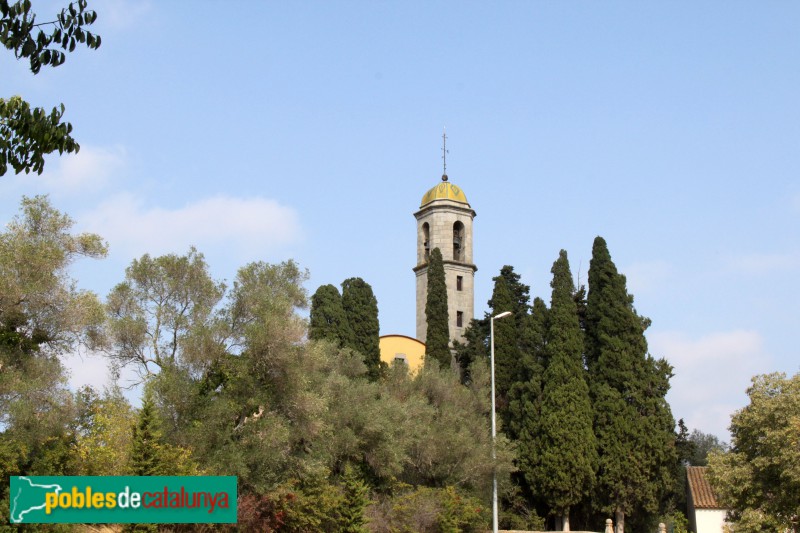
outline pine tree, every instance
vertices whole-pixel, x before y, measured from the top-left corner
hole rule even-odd
[[[364,514],[365,509],[369,502],[369,489],[365,482],[360,478],[349,463],[345,468],[342,478],[343,497],[339,512],[340,518],[339,528],[342,533],[366,533],[367,529],[365,526],[367,520]]]
[[[426,361],[437,361],[440,368],[450,368],[452,358],[449,346],[450,340],[448,308],[447,292],[442,255],[439,248],[435,248],[431,251],[428,264],[427,279],[426,319],[427,323],[426,338]]]
[[[655,513],[666,489],[674,484],[669,468],[675,462],[674,439],[674,420],[665,398],[672,370],[666,361],[653,359],[648,353],[644,332],[650,321],[638,315],[633,306],[633,297],[627,293],[625,277],[618,273],[603,238],[597,237],[594,242],[589,272],[589,285],[586,314],[586,358],[589,371],[590,392],[595,416],[594,427],[598,443],[599,463],[596,497],[600,511],[615,513],[618,533],[624,531],[625,515],[636,512],[640,521],[644,515]]]
[[[346,279],[342,284],[342,304],[348,324],[353,332],[353,341],[350,347],[362,354],[371,379],[377,379],[380,374],[380,362],[378,305],[377,300],[373,293],[371,286],[359,277]]]
[[[153,398],[150,389],[146,386],[137,422],[133,428],[133,438],[131,454],[131,470],[134,476],[148,476],[165,475],[163,459],[161,452],[162,444],[162,436]]]
[[[346,316],[339,291],[334,285],[328,284],[319,287],[311,299],[309,338],[314,340],[325,339],[336,343],[341,346],[352,346],[354,342],[354,335]]]
[[[594,483],[597,460],[596,444],[592,428],[593,414],[583,364],[583,340],[574,296],[575,290],[566,251],[562,250],[553,267],[552,293],[546,351],[549,363],[544,373],[539,432],[540,463],[528,480],[531,485],[538,488],[552,513],[563,519],[564,527],[568,530],[570,508],[589,495]]]

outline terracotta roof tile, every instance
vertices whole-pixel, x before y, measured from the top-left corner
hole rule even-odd
[[[706,477],[706,467],[701,467],[687,466],[687,478],[690,495],[696,509],[723,509],[718,503],[711,487]]]

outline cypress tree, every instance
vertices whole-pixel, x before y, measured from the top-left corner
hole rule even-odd
[[[508,419],[506,429],[507,435],[513,440],[520,440],[519,444],[522,448],[527,445],[522,437],[523,430],[532,435],[538,433],[534,426],[539,420],[540,399],[542,390],[546,356],[545,350],[548,318],[549,311],[542,299],[537,297],[534,301],[531,314],[526,317],[526,323],[523,332],[521,356],[516,380],[512,385],[509,391]]]
[[[473,319],[464,334],[465,344],[454,343],[456,358],[462,369],[462,375],[469,376],[468,367],[476,359],[489,357],[490,317],[502,312],[511,311],[513,316],[505,318],[495,323],[495,339],[496,359],[510,362],[512,368],[503,368],[509,372],[507,382],[509,387],[517,381],[525,380],[519,376],[518,359],[522,352],[529,352],[534,350],[531,333],[529,295],[530,287],[522,283],[518,274],[514,272],[513,266],[506,265],[501,268],[499,275],[492,279],[495,283],[492,298],[487,302],[491,311],[485,314],[484,319]],[[504,399],[508,391],[503,389]],[[498,350],[505,353],[500,356]],[[500,384],[497,391],[501,391]]]
[[[512,316],[494,321],[495,375],[497,398],[497,407],[503,421],[507,422],[508,393],[513,384],[519,380],[521,355],[519,330],[517,324],[518,317]],[[514,293],[506,277],[499,275],[493,278],[494,287],[492,296],[488,303],[492,311],[487,319],[506,311],[514,312],[518,308]]]
[[[309,339],[325,339],[336,343],[341,346],[352,346],[354,342],[354,336],[343,307],[342,298],[337,288],[333,285],[321,285],[311,298]]]
[[[525,495],[529,506],[537,509],[538,514],[546,516],[547,509],[541,497],[539,488],[528,482],[541,465],[541,441],[539,437],[541,429],[541,412],[542,382],[546,360],[545,355],[548,316],[549,312],[544,301],[539,298],[535,298],[524,332],[518,380],[512,385],[508,395],[509,404],[504,419],[504,430],[508,437],[516,443],[518,451],[516,464],[518,471],[512,474],[512,479],[522,490],[521,494]]]
[[[353,333],[353,340],[350,347],[362,354],[371,379],[376,379],[380,374],[379,321],[377,300],[373,293],[371,286],[359,277],[346,279],[342,284],[342,305],[349,325]]]
[[[583,341],[576,302],[574,298],[575,290],[566,251],[562,250],[553,267],[552,293],[546,349],[548,364],[544,374],[538,438],[541,442],[539,464],[528,481],[540,491],[552,514],[563,519],[564,529],[568,530],[570,508],[589,495],[594,483],[597,460],[596,444],[592,428],[593,414],[583,364]]]
[[[427,278],[426,321],[427,325],[426,336],[426,361],[437,361],[440,368],[449,368],[451,364],[451,355],[449,345],[450,339],[447,292],[442,255],[439,248],[435,248],[431,251],[428,263]]]
[[[636,512],[644,515],[656,513],[665,489],[674,485],[669,468],[675,461],[674,440],[674,420],[665,398],[672,370],[666,361],[653,359],[648,353],[644,332],[650,321],[638,315],[633,306],[633,297],[627,293],[625,277],[618,273],[604,240],[598,236],[594,242],[589,272],[589,287],[586,312],[586,358],[589,371],[590,391],[595,415],[594,426],[598,443],[599,463],[596,497],[601,512],[614,513],[618,533],[624,531],[625,515]]]

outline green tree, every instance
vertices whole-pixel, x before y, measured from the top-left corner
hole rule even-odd
[[[519,353],[534,352],[535,336],[531,329],[529,297],[530,287],[520,282],[520,277],[511,266],[506,265],[501,268],[499,275],[492,279],[495,283],[492,298],[487,302],[491,312],[487,312],[482,320],[473,319],[464,333],[465,343],[454,342],[455,355],[464,376],[468,379],[470,364],[480,359],[489,359],[490,317],[509,310],[514,316],[495,322],[495,342],[497,362],[503,361],[501,373],[508,373],[508,378],[501,378],[501,382],[511,384],[522,379],[519,375],[520,367],[515,364],[508,365],[506,360],[514,361],[514,355]],[[510,341],[516,334],[516,342]],[[501,403],[505,404],[505,395]]]
[[[491,512],[490,507],[474,497],[451,486],[442,488],[404,486],[395,494],[370,507],[371,523],[376,531],[387,531],[407,533],[436,533],[479,532],[486,531],[490,521]]]
[[[22,199],[20,212],[0,235],[0,428],[0,474],[5,478],[12,475],[73,475],[77,473],[73,449],[75,442],[74,422],[75,408],[60,357],[68,352],[97,345],[101,338],[102,306],[94,293],[79,290],[69,274],[69,266],[81,256],[99,258],[106,254],[106,246],[96,234],[71,234],[73,220],[52,207],[46,196]],[[0,508],[8,509],[8,487],[2,490]]]
[[[67,389],[66,374],[59,358],[64,354],[84,347],[95,347],[99,341],[102,321],[101,303],[93,293],[77,289],[75,281],[69,276],[69,266],[81,256],[96,258],[104,257],[107,249],[98,235],[70,233],[74,221],[52,207],[47,198],[40,197],[22,199],[21,213],[8,224],[6,232],[0,233],[0,370],[0,425],[3,429],[2,440],[15,450],[14,473],[31,473],[47,461],[55,473],[71,469],[63,459],[72,442],[73,436],[70,425],[74,414],[72,396]]]
[[[537,297],[534,301],[530,315],[526,318],[522,339],[524,343],[515,380],[509,392],[508,420],[506,430],[511,439],[520,440],[519,445],[524,446],[521,436],[525,430],[531,437],[537,433],[535,427],[539,422],[540,405],[543,383],[543,377],[547,360],[547,337],[549,312],[544,301]]]
[[[538,464],[527,480],[539,490],[552,513],[562,519],[565,530],[569,530],[569,510],[589,495],[594,485],[597,460],[596,443],[592,427],[593,415],[583,363],[583,341],[574,294],[575,290],[566,251],[562,250],[553,267],[552,294],[546,350],[549,363],[544,373],[539,432],[537,436],[540,440]],[[521,456],[520,461],[525,465],[526,456]]]
[[[691,453],[688,458],[689,464],[693,466],[707,466],[708,462],[708,456],[713,452],[724,452],[727,448],[727,444],[719,439],[716,435],[711,434],[707,434],[695,428],[687,438],[691,446]]]
[[[133,437],[130,461],[130,469],[133,475],[148,476],[163,475],[166,468],[163,457],[159,452],[162,445],[160,427],[154,401],[150,392],[146,389],[138,416],[138,420],[133,427]]]
[[[65,62],[67,52],[73,52],[79,43],[96,50],[101,44],[101,37],[84,29],[96,21],[97,13],[88,9],[86,0],[73,1],[50,21],[37,22],[36,14],[32,12],[30,0],[22,0],[12,3],[7,0],[0,0],[0,44],[13,52],[16,58],[28,60],[33,74],[37,74],[43,66],[57,67]],[[65,109],[63,104],[49,112],[42,108],[31,109],[30,105],[17,95],[6,99],[0,98],[0,176],[6,174],[9,163],[16,173],[33,171],[41,174],[44,166],[44,155],[57,151],[61,154],[79,151],[79,144],[71,137],[72,125],[61,121]]]
[[[599,454],[598,482],[595,500],[600,511],[614,514],[618,532],[624,531],[625,516],[634,513],[636,521],[645,521],[655,516],[667,490],[675,486],[672,476],[677,459],[674,447],[675,436],[674,431],[675,423],[665,399],[672,370],[667,361],[653,359],[648,353],[644,331],[649,325],[649,319],[639,316],[633,306],[633,297],[627,293],[625,277],[618,273],[604,240],[598,236],[594,242],[589,272],[589,285],[586,314],[586,353],[595,420],[594,424]]]
[[[354,341],[351,348],[361,353],[368,370],[369,377],[376,380],[380,373],[380,354],[379,341],[380,331],[378,315],[378,305],[371,286],[359,277],[346,279],[342,284],[342,304],[349,324],[354,334]]]
[[[94,293],[78,290],[68,272],[70,266],[79,257],[104,258],[107,252],[107,246],[97,234],[70,234],[74,223],[70,217],[57,211],[44,195],[32,198],[22,197],[21,213],[9,223],[7,231],[0,235],[0,330],[5,330],[9,342],[46,349],[49,354],[58,354],[73,350],[80,345],[94,347],[99,339],[103,320],[102,307]]]
[[[487,361],[489,357],[489,324],[487,320],[483,319],[472,319],[464,332],[463,337],[464,342],[453,341],[454,356],[459,368],[461,375],[462,382],[466,384],[471,381],[471,367],[477,361]]]
[[[321,285],[311,298],[309,338],[313,340],[322,339],[330,340],[340,346],[352,346],[354,342],[354,336],[346,316],[342,303],[342,298],[337,288],[333,285]]]
[[[196,363],[202,367],[210,356],[216,353],[214,340],[210,334],[214,323],[213,309],[221,300],[225,290],[224,284],[212,280],[203,256],[193,246],[185,256],[171,254],[154,258],[147,254],[133,261],[126,270],[125,281],[115,286],[107,297],[108,326],[112,345],[111,356],[121,366],[133,364],[144,379],[164,367]]]
[[[512,306],[510,309],[518,326],[518,329],[522,329],[525,318],[530,313],[530,287],[521,282],[521,276],[515,272],[513,266],[505,265],[501,268],[499,276],[504,279],[511,295]]]
[[[107,390],[101,398],[88,386],[77,392],[80,424],[78,428],[74,450],[77,471],[82,475],[96,476],[121,475],[128,471],[133,435],[132,429],[135,419],[135,415],[130,405],[118,389]]]
[[[165,441],[161,428],[162,426],[157,407],[150,387],[146,385],[141,407],[133,427],[129,469],[133,475],[142,476],[187,475],[197,475],[199,471],[197,466],[190,454],[189,450],[171,445]]]
[[[343,533],[366,533],[366,523],[365,510],[370,501],[369,494],[369,488],[359,476],[353,467],[348,464],[345,468],[341,481],[343,492],[343,500],[340,507],[340,528]]]
[[[750,403],[732,416],[730,428],[732,439],[730,451],[715,450],[710,453],[708,469],[709,478],[720,503],[729,510],[729,517],[734,523],[734,531],[744,533],[781,531],[794,532],[800,529],[800,434],[800,373],[788,378],[782,373],[754,376],[748,392]]]
[[[535,297],[531,314],[527,317],[525,349],[522,350],[517,379],[512,385],[508,395],[509,403],[505,418],[504,431],[517,446],[517,457],[516,464],[518,471],[513,474],[513,479],[519,490],[515,500],[509,501],[510,511],[523,513],[520,517],[527,524],[531,520],[525,516],[532,516],[535,523],[539,518],[538,513],[546,514],[547,508],[541,497],[541,491],[528,480],[535,478],[535,473],[541,471],[542,451],[541,429],[542,421],[541,413],[544,371],[546,367],[546,353],[549,310],[542,299]],[[532,513],[531,509],[539,509]]]
[[[508,403],[507,396],[511,387],[518,379],[520,370],[519,365],[521,354],[517,324],[518,317],[514,316],[495,321],[494,326],[495,368],[497,399],[498,410],[501,414],[501,418],[505,419],[505,414]],[[489,304],[492,315],[515,310],[517,302],[506,278],[501,275],[494,278],[494,288]]]
[[[451,362],[449,321],[447,291],[443,261],[441,252],[438,247],[431,251],[428,263],[427,279],[426,320],[427,327],[426,334],[426,361],[437,361],[440,368],[450,368]]]

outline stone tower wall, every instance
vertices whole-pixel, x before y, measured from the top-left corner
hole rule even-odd
[[[428,224],[429,250],[440,248],[444,261],[445,279],[447,287],[449,324],[451,339],[463,340],[463,334],[474,314],[474,274],[477,269],[473,263],[473,220],[475,213],[468,205],[450,200],[435,200],[422,208],[415,215],[417,222],[417,264],[415,268],[417,305],[416,322],[416,336],[420,341],[425,342],[427,327],[425,311],[427,296],[427,263],[423,225]],[[456,222],[463,224],[462,259],[454,262],[453,227]],[[461,290],[457,290],[457,279],[460,275],[462,279]],[[458,327],[458,312],[462,312],[462,325]]]

